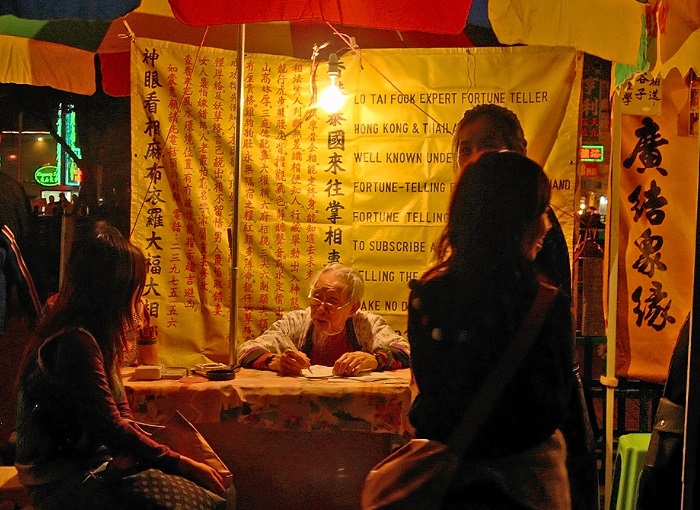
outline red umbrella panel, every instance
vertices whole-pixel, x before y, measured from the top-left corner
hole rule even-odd
[[[99,63],[101,89],[111,96],[128,96],[130,92],[129,83],[129,37],[130,31],[135,37],[166,40],[185,44],[236,50],[240,25],[233,24],[196,27],[185,25],[175,18],[166,0],[144,0],[140,7],[125,16],[110,22],[101,21],[54,20],[44,21],[21,19],[10,15],[0,16],[0,53],[7,56],[0,64],[0,82],[47,86],[60,90],[90,95],[94,93],[98,84],[95,69],[95,56]],[[339,24],[330,26],[324,22],[305,21],[301,22],[271,22],[246,24],[246,52],[282,55],[310,58],[314,44],[321,45],[327,41],[332,42],[324,51],[340,52],[345,45],[333,30],[353,37],[360,48],[468,47],[472,45],[465,33],[449,34],[352,27]]]
[[[237,24],[276,21],[314,20],[351,26],[409,31],[416,31],[447,34],[457,34],[465,28],[472,0],[384,0],[380,2],[373,0],[271,0],[263,3],[244,0],[201,0],[195,3],[188,0],[169,0],[173,12],[178,19],[186,24],[196,26],[207,26],[221,24]]]

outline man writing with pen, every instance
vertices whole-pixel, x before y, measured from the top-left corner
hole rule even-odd
[[[332,263],[322,269],[313,282],[309,296],[310,306],[303,310],[292,311],[286,314],[261,335],[240,345],[238,349],[238,358],[242,367],[271,370],[287,375],[300,375],[302,370],[313,365],[332,366],[334,376],[353,376],[365,371],[391,370],[408,367],[410,358],[408,342],[391,328],[381,316],[372,313],[359,310],[364,289],[364,283],[359,273],[349,266],[339,263]]]

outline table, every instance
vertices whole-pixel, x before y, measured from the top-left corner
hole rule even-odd
[[[394,434],[406,436],[413,432],[407,416],[412,399],[410,368],[391,372],[391,378],[373,382],[344,379],[340,382],[330,380],[280,376],[274,372],[240,368],[232,381],[210,381],[200,376],[192,376],[178,380],[138,381],[132,380],[133,369],[125,369],[124,374],[127,397],[137,420],[152,423],[164,423],[178,410],[193,423],[209,423],[234,422],[277,430],[309,431],[326,430],[332,431],[345,430]]]
[[[390,380],[371,382],[345,380],[341,382],[281,376],[273,372],[240,368],[234,380],[213,382],[199,376],[191,376],[180,380],[132,381],[133,369],[124,369],[126,394],[136,420],[152,423],[165,423],[177,410],[194,423],[232,471],[238,493],[241,510],[296,509],[357,509],[362,480],[371,467],[391,452],[392,447],[411,437],[413,432],[407,416],[414,393],[409,369],[394,371]]]

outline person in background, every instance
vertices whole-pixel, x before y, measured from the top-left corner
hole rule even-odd
[[[55,303],[41,321],[21,363],[18,387],[16,466],[22,483],[26,486],[34,507],[41,510],[76,508],[109,510],[128,508],[116,486],[103,485],[91,474],[110,457],[127,457],[138,463],[140,469],[156,468],[173,476],[180,476],[195,482],[188,487],[196,491],[204,487],[215,493],[224,494],[221,475],[208,466],[181,455],[150,439],[134,422],[121,379],[120,364],[126,349],[126,332],[133,327],[135,307],[144,288],[147,264],[144,255],[114,228],[102,222],[72,249],[66,277]]]
[[[64,214],[69,214],[70,204],[66,197],[64,192],[60,192],[58,200],[56,210],[55,208],[54,214],[61,216]]]
[[[510,150],[526,156],[527,143],[521,123],[515,113],[502,106],[494,104],[482,104],[465,111],[456,127],[453,139],[453,149],[456,173],[462,172],[467,165],[475,161],[482,154],[489,151]],[[551,209],[547,212],[552,226],[536,259],[538,269],[548,276],[566,295],[571,296],[571,275],[569,253],[565,236],[555,213]]]
[[[550,190],[547,178],[538,164],[515,152],[490,152],[465,167],[459,177],[450,202],[448,222],[436,246],[436,263],[417,281],[412,281],[409,302],[408,335],[411,351],[411,365],[419,391],[409,415],[418,437],[447,443],[472,400],[515,338],[541,286],[553,288],[544,275],[538,274],[534,261],[551,226],[548,213]],[[573,383],[572,362],[571,315],[567,296],[556,290],[555,298],[533,343],[472,442],[467,449],[443,509],[571,509],[566,464],[566,445],[559,427],[564,418],[569,390]],[[468,464],[477,461],[478,468]]]
[[[54,195],[49,195],[47,203],[45,207],[45,215],[49,216],[53,216],[58,215],[58,210],[59,204],[56,200]]]
[[[13,233],[18,244],[23,252],[27,253],[29,240],[30,242],[32,212],[29,199],[22,185],[2,171],[2,162],[0,159],[0,188],[4,194],[0,202],[0,226],[4,225],[8,226]]]
[[[10,438],[15,425],[16,401],[16,394],[13,383],[17,376],[17,361],[20,357],[36,323],[40,307],[39,300],[33,274],[37,268],[38,258],[32,249],[34,228],[30,202],[24,189],[18,181],[4,173],[0,159],[0,188],[2,195],[0,202],[0,340],[2,346],[2,355],[0,359],[0,462],[12,462],[12,442]]]
[[[238,351],[238,358],[241,366],[276,371],[286,375],[299,375],[303,369],[316,365],[332,366],[334,375],[351,376],[364,371],[389,370],[409,367],[409,349],[407,341],[390,327],[381,316],[360,310],[364,287],[361,275],[351,267],[340,263],[331,263],[322,269],[313,282],[309,296],[310,306],[303,310],[292,311],[286,314],[261,335],[240,345]]]
[[[31,200],[30,203],[33,212],[35,216],[39,216],[44,214],[45,209],[47,202],[45,198],[39,196]]]

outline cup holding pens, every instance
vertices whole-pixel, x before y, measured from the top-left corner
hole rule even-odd
[[[137,363],[141,365],[158,365],[158,355],[157,330],[155,326],[146,326],[141,329],[140,337],[137,341]]]

